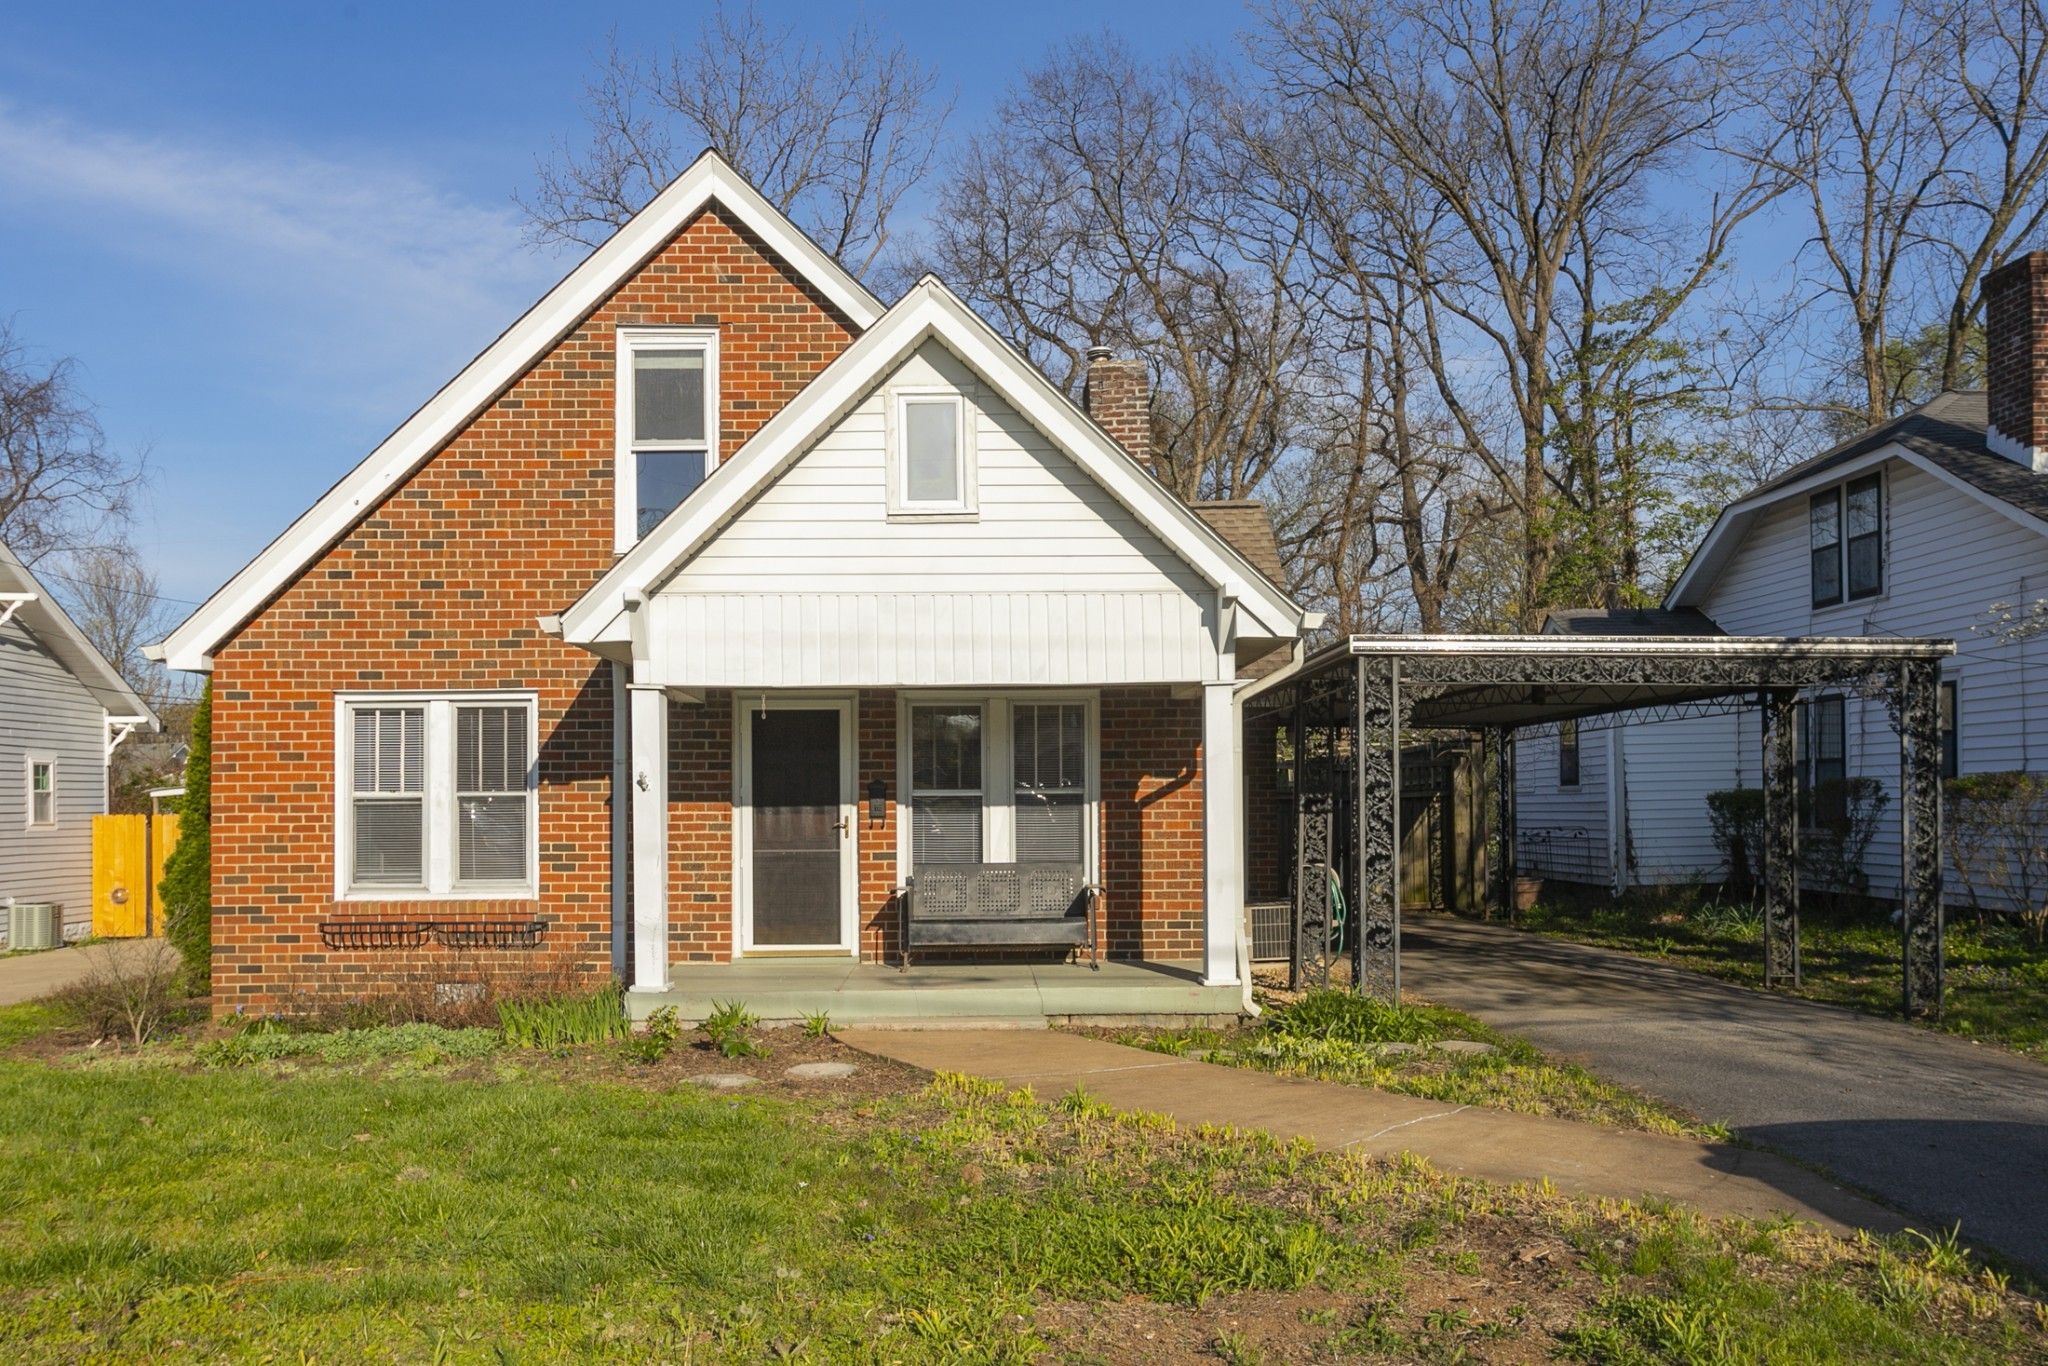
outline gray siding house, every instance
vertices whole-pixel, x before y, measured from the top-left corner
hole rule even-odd
[[[2000,267],[1986,285],[1989,389],[1948,394],[1812,457],[1725,508],[1659,609],[1634,614],[1643,633],[1950,638],[1958,649],[1943,671],[1944,775],[2048,767],[2048,615],[2048,252],[2036,252]],[[1687,718],[1628,713],[1576,733],[1534,729],[1517,737],[1516,800],[1520,873],[1611,886],[1720,880],[1728,870],[1712,839],[1704,798],[1713,790],[1760,785],[1761,743],[1754,708]],[[1798,758],[1807,778],[1870,777],[1890,795],[1865,861],[1873,895],[1895,897],[1900,879],[1899,744],[1884,705],[1840,690],[1804,696],[1798,719]],[[1615,614],[1559,612],[1546,629],[1615,631]]]
[[[0,544],[0,909],[16,901],[61,903],[66,938],[84,936],[92,922],[92,816],[108,811],[108,760],[119,740],[134,729],[160,730],[158,717],[84,635],[32,573],[4,544]],[[0,912],[0,936],[7,931],[7,916]]]

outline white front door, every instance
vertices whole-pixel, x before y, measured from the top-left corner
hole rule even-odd
[[[796,951],[858,953],[857,815],[854,788],[855,703],[844,699],[742,696],[737,702],[739,801],[735,816],[742,952]]]

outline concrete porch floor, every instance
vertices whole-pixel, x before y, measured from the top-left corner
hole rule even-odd
[[[715,1002],[740,1001],[766,1022],[794,1022],[809,1014],[828,1013],[834,1025],[903,1023],[931,1026],[959,1020],[1041,1027],[1048,1018],[1117,1018],[1132,1021],[1237,1016],[1242,1004],[1242,988],[1202,986],[1196,964],[1169,962],[1104,962],[1098,972],[1077,964],[936,964],[901,973],[895,967],[835,958],[752,958],[736,962],[671,966],[671,989],[664,993],[628,992],[629,1016],[638,1022],[662,1006],[675,1006],[681,1019],[695,1024],[711,1013]]]

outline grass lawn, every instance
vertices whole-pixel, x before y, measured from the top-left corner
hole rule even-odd
[[[1315,1155],[1300,1145],[1110,1113],[1082,1095],[1042,1100],[956,1077],[924,1085],[864,1064],[865,1089],[805,1089],[779,1080],[782,1058],[714,1061],[770,1080],[755,1091],[720,1095],[686,1082],[703,1058],[632,1065],[618,1043],[547,1055],[492,1047],[480,1031],[338,1036],[320,1052],[257,1060],[180,1041],[88,1053],[51,1035],[46,1011],[0,1010],[0,1159],[0,1358],[16,1362],[1095,1361],[2011,1361],[2048,1355],[2041,1307],[1940,1239],[1844,1243],[1795,1226],[1709,1223],[1679,1210],[1567,1200],[1541,1189],[1493,1187],[1445,1176],[1416,1161]]]
[[[1469,1014],[1438,1006],[1410,1006],[1391,1011],[1370,1000],[1336,990],[1312,994],[1300,1006],[1270,1005],[1261,1020],[1229,1029],[1094,1029],[1087,1033],[1178,1057],[1198,1052],[1213,1063],[1381,1089],[1451,1103],[1493,1107],[1651,1131],[1728,1141],[1726,1126],[1704,1122],[1679,1109],[1603,1079],[1581,1067],[1548,1059],[1528,1041],[1498,1032]],[[1458,1052],[1435,1047],[1451,1040],[1489,1045],[1493,1052]]]
[[[1636,889],[1618,899],[1600,893],[1551,895],[1516,920],[1520,928],[1655,957],[1747,985],[1762,985],[1761,912],[1721,901],[1711,892],[1686,887]],[[1994,1043],[2029,1056],[2048,1059],[2048,953],[2011,925],[1982,926],[1953,910],[1945,935],[1946,979],[1942,1019],[1932,1027]],[[1877,910],[1837,911],[1824,906],[1801,907],[1802,987],[1793,994],[1896,1018],[1901,1008],[1901,947],[1898,929]]]

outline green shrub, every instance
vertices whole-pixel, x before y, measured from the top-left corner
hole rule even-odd
[[[1272,1012],[1267,1028],[1278,1035],[1298,1039],[1323,1039],[1358,1044],[1393,1042],[1430,1043],[1441,1037],[1441,1031],[1425,1014],[1405,1007],[1391,1006],[1367,996],[1334,989],[1311,991],[1299,1001]]]
[[[314,1058],[333,1063],[411,1055],[426,1060],[482,1058],[501,1045],[495,1031],[480,1029],[453,1030],[430,1024],[412,1023],[328,1032],[294,1032],[255,1025],[227,1038],[204,1042],[195,1049],[195,1056],[209,1067],[231,1067],[292,1058]]]
[[[625,1013],[621,988],[615,983],[593,994],[573,997],[552,997],[529,1001],[501,1000],[496,1005],[505,1042],[512,1046],[547,1049],[599,1043],[630,1036],[630,1026]]]
[[[647,1019],[645,1033],[628,1039],[625,1049],[629,1056],[643,1063],[652,1064],[665,1059],[679,1040],[681,1029],[676,1006],[664,1006],[653,1012]]]
[[[166,914],[166,936],[182,957],[188,988],[198,995],[211,991],[211,849],[210,744],[212,687],[209,679],[193,716],[189,751],[184,779],[185,795],[179,800],[180,830],[178,843],[168,858],[158,892]]]
[[[1711,792],[1706,796],[1713,841],[1728,863],[1727,886],[1737,895],[1750,895],[1760,883],[1764,844],[1765,794],[1760,788],[1738,788]]]
[[[700,1026],[718,1052],[726,1058],[763,1057],[768,1055],[769,1049],[751,1037],[749,1032],[759,1024],[759,1017],[740,1001],[714,1002],[713,1012]]]

